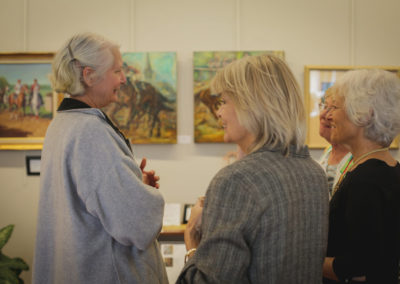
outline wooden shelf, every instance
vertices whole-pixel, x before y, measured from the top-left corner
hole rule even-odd
[[[158,239],[161,242],[184,242],[184,233],[186,226],[184,223],[183,225],[165,226],[164,225]]]

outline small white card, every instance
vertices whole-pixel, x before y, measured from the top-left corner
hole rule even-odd
[[[180,225],[181,223],[181,217],[180,219],[181,211],[181,204],[177,203],[167,203],[165,204],[164,213],[163,224],[164,226],[173,225]]]

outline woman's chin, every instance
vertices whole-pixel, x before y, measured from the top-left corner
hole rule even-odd
[[[329,142],[330,142],[331,138],[330,140],[331,136],[330,131],[329,132],[327,131],[320,131],[319,134],[320,136]]]
[[[340,141],[339,137],[333,136],[331,136],[330,139],[330,144],[340,144],[343,142],[341,141]]]
[[[230,139],[229,135],[226,134],[225,133],[223,138],[225,143],[229,143],[234,142]]]

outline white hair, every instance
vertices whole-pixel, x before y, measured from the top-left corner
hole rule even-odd
[[[91,67],[94,71],[94,79],[99,80],[112,65],[114,62],[114,53],[119,50],[119,46],[99,35],[92,33],[81,33],[74,36],[67,41],[55,55],[52,65],[52,73],[50,76],[51,83],[54,90],[61,93],[66,93],[72,96],[82,95],[85,91],[86,87],[82,77],[82,72],[84,67]]]
[[[336,96],[344,97],[344,106],[347,114],[351,122],[357,126],[365,128],[364,134],[366,138],[379,144],[384,147],[388,147],[400,132],[400,79],[394,73],[380,69],[364,69],[349,71],[337,80],[333,87],[333,91]]]

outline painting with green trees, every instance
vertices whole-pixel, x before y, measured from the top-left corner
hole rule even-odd
[[[194,82],[193,86],[194,98],[194,130],[195,142],[223,142],[223,136],[224,132],[222,127],[219,123],[217,116],[217,112],[219,104],[219,95],[211,93],[209,86],[211,80],[215,75],[217,71],[233,61],[243,57],[264,54],[273,54],[281,58],[284,58],[284,51],[208,51],[206,52],[194,52],[193,59],[193,78]]]

